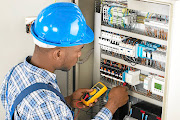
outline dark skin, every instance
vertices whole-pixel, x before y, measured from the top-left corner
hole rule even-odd
[[[46,69],[47,70],[53,73],[54,73],[55,70],[60,70],[67,71],[71,69],[71,67],[75,65],[78,59],[81,55],[81,50],[84,46],[85,45],[82,45],[78,46],[68,47],[60,48],[58,47],[49,49],[45,48],[41,48],[37,46],[35,46],[35,50],[30,62],[34,65],[40,68]],[[78,89],[70,96],[65,97],[66,102],[72,107],[77,108],[76,103],[76,102],[80,100],[81,96],[86,92],[91,92],[94,90],[88,89]],[[88,107],[81,103],[78,103],[79,108],[80,107],[86,108]],[[94,105],[92,104],[88,105],[90,106],[90,107]],[[97,100],[94,101],[97,102]]]
[[[84,46],[85,45],[81,45],[69,47],[64,47],[48,48],[44,48],[38,47],[36,44],[35,48],[34,53],[32,57],[30,63],[38,67],[49,71],[53,73],[54,73],[55,70],[60,70],[67,71],[71,69],[71,67],[75,65],[78,59],[81,55],[81,50]],[[107,108],[111,111],[112,114],[120,107],[127,103],[128,99],[128,96],[127,89],[128,88],[119,86],[112,89],[109,94],[109,99],[106,105],[104,106]],[[93,91],[92,89],[77,89],[72,95],[65,97],[66,102],[72,107],[77,108],[76,106],[76,102],[80,100],[80,99],[84,93],[89,92],[89,93]],[[81,107],[86,108],[88,107],[81,103],[79,103],[78,106]],[[93,106],[93,104],[90,104],[89,107]],[[97,100],[94,101],[97,102]]]

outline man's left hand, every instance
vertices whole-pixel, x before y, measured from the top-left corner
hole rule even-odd
[[[79,108],[77,107],[82,108],[88,108],[88,106],[85,105],[81,102],[78,103],[76,107],[76,103],[79,101],[81,101],[81,97],[86,93],[89,93],[93,91],[93,89],[87,89],[83,88],[85,89],[79,89],[74,92],[71,96],[68,96],[65,98],[67,103],[72,107],[75,108]],[[88,105],[90,106],[89,107],[91,107],[95,104],[93,103]],[[96,98],[95,103],[98,101]]]

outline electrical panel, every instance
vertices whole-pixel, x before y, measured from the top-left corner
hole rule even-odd
[[[170,5],[162,4],[151,1],[123,0],[96,0],[95,5],[95,40],[94,44],[95,48],[94,59],[94,71],[96,71],[94,76],[95,82],[101,81],[103,83],[110,89],[113,87],[120,85],[123,86],[127,86],[129,90],[130,99],[128,105],[128,114],[124,114],[124,117],[129,117],[133,119],[133,116],[131,116],[136,105],[143,103],[144,107],[147,105],[151,104],[159,109],[157,117],[152,117],[148,119],[148,115],[155,114],[150,111],[141,113],[141,120],[160,120],[162,111],[163,98],[165,90],[165,78],[166,64],[168,43],[169,21],[169,17]],[[99,102],[99,106],[103,106],[108,100],[108,95],[104,95],[103,100]],[[143,9],[137,6],[143,5]],[[138,108],[140,111],[144,109]],[[156,10],[155,7],[159,7]]]

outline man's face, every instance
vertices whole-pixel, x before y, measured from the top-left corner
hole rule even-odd
[[[81,55],[81,49],[85,46],[83,45],[77,45],[79,46],[74,46],[65,48],[61,48],[64,50],[61,52],[64,52],[64,56],[62,56],[62,61],[60,61],[64,64],[62,64],[60,69],[64,71],[67,71],[71,69],[72,67],[73,66],[77,63],[78,59]]]

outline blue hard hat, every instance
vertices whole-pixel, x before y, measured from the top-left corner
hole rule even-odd
[[[86,25],[86,21],[81,11],[78,6],[72,3],[58,2],[60,3],[55,3],[50,5],[41,11],[37,17],[37,18],[31,26],[31,32],[34,37],[35,38],[40,42],[50,45],[61,47],[66,47],[80,45],[89,43],[93,41],[94,40],[94,36],[93,32],[90,27]]]

